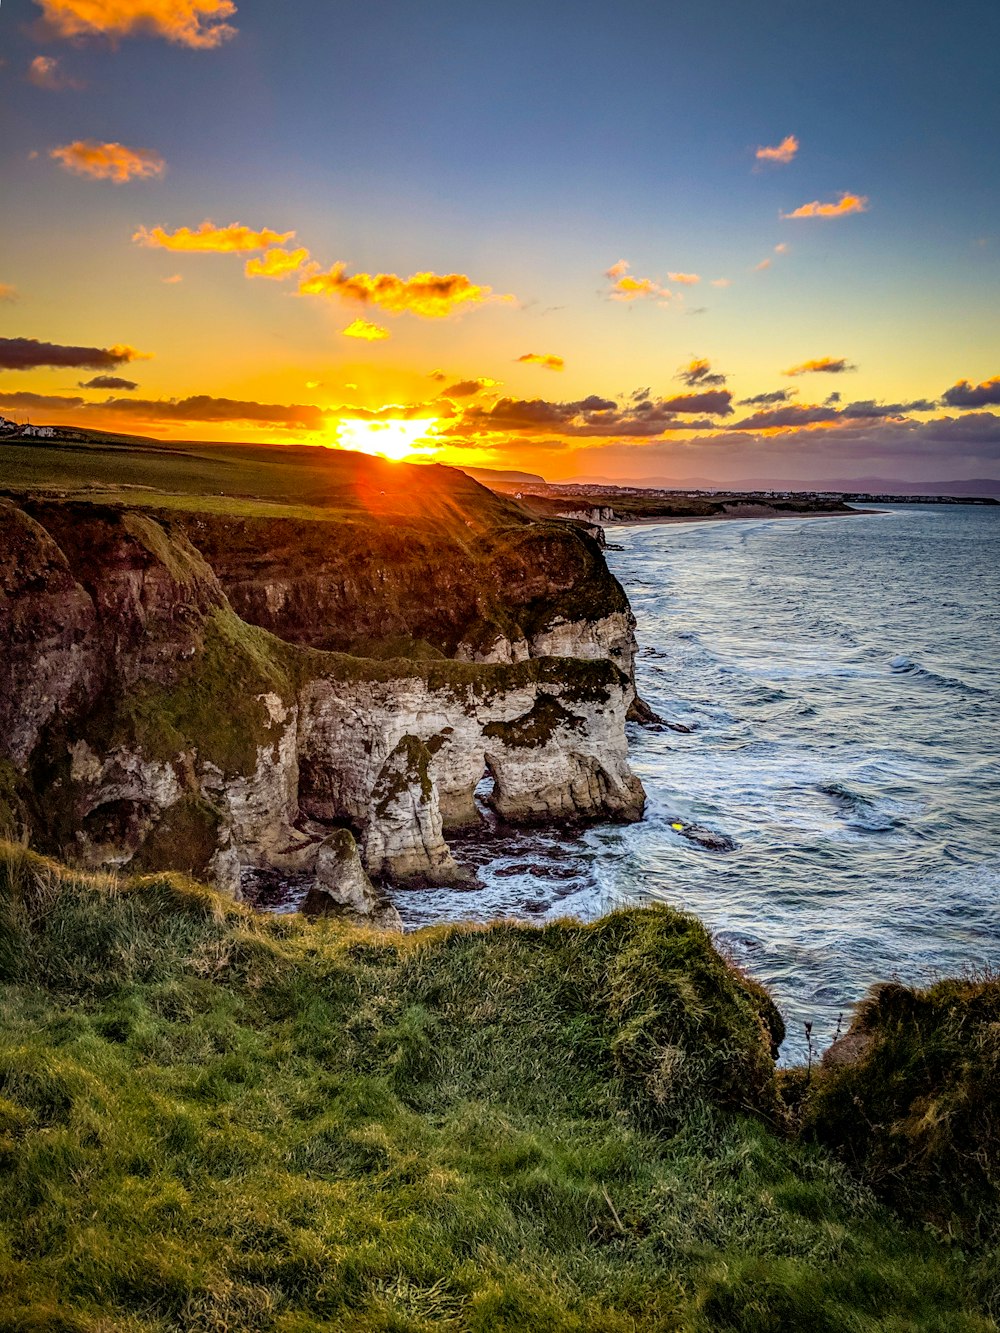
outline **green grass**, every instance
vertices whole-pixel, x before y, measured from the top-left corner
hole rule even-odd
[[[1000,975],[989,975],[941,981],[922,991],[891,983],[875,988],[857,1011],[848,1037],[864,1046],[856,1062],[824,1073],[806,1104],[804,1133],[838,1151],[908,1218],[925,1221],[961,1243],[978,1242],[1000,1248]]]
[[[982,1260],[904,1226],[822,1149],[793,1143],[783,1132],[768,1049],[774,1017],[766,998],[725,965],[696,921],[665,908],[619,912],[594,925],[427,930],[402,939],[296,918],[262,919],[175,875],[130,879],[76,874],[10,846],[0,859],[0,1329],[85,1331],[305,1330],[556,1330],[768,1333],[992,1329]]]

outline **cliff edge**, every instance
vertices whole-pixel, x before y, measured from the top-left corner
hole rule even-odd
[[[332,829],[352,834],[369,877],[419,885],[460,879],[446,836],[479,821],[473,793],[484,775],[492,776],[494,808],[511,823],[564,819],[636,819],[643,809],[642,787],[628,769],[624,721],[633,700],[634,618],[595,541],[572,525],[538,521],[458,472],[336,457],[329,466],[342,483],[307,505],[250,497],[40,487],[0,499],[0,652],[10,687],[0,695],[0,804],[38,847],[88,868],[178,869],[206,877],[237,897],[244,867],[309,871]]]

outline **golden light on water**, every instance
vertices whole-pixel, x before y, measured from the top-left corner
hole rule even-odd
[[[391,460],[398,461],[414,454],[426,454],[436,452],[438,446],[430,438],[437,422],[426,419],[388,419],[376,420],[356,418],[343,418],[337,425],[336,447],[379,456]]]

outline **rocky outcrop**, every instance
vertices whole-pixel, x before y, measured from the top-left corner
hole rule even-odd
[[[368,921],[382,929],[402,931],[402,921],[396,908],[376,891],[362,864],[356,842],[348,830],[340,829],[330,834],[320,845],[316,853],[315,882],[304,900],[302,911],[309,916],[343,915],[355,920]]]
[[[0,506],[0,540],[12,556],[5,562],[0,607],[4,672],[14,686],[2,699],[0,755],[18,774],[36,843],[86,866],[171,867],[207,877],[236,894],[243,866],[299,871],[315,869],[331,825],[352,830],[367,875],[412,884],[456,882],[461,877],[447,844],[448,835],[479,820],[473,794],[484,774],[493,774],[495,809],[506,820],[638,818],[644,801],[641,786],[628,769],[624,724],[632,700],[632,615],[595,568],[596,548],[552,534],[483,537],[519,609],[516,623],[495,597],[486,623],[510,649],[491,662],[461,660],[463,641],[405,659],[348,655],[281,638],[237,616],[212,565],[192,542],[198,531],[191,519],[82,502]],[[597,586],[609,593],[602,614],[585,615],[582,605]],[[554,568],[532,570],[528,549],[553,555]]]

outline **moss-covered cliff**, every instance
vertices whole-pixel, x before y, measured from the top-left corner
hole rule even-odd
[[[632,615],[595,542],[571,526],[538,521],[449,468],[404,468],[342,455],[330,460],[326,489],[317,481],[310,506],[180,492],[109,494],[78,485],[70,495],[31,493],[0,501],[0,546],[7,555],[0,595],[0,660],[13,686],[0,697],[0,756],[9,766],[1,811],[6,826],[27,830],[38,846],[93,867],[125,864],[186,870],[237,890],[242,865],[305,870],[330,826],[351,829],[371,873],[418,883],[456,878],[444,835],[477,819],[472,792],[488,768],[496,778],[496,805],[508,820],[639,816],[642,790],[627,769],[624,720],[632,699]],[[404,737],[428,755],[424,770],[398,771],[393,757]],[[527,721],[543,715],[550,721],[541,731]]]

